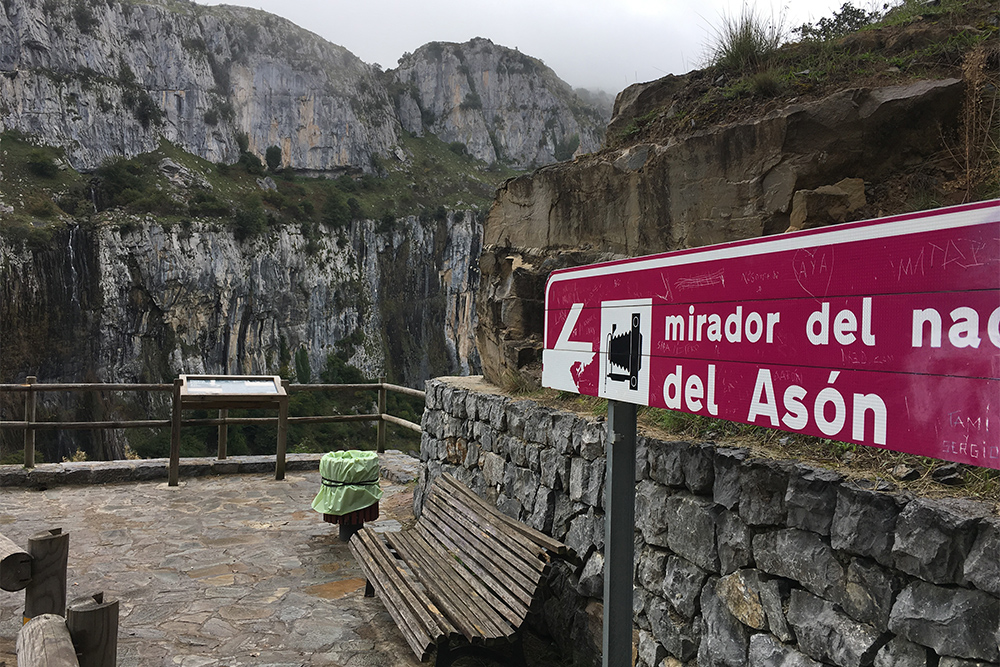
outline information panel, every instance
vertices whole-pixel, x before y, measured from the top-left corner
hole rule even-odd
[[[552,272],[547,285],[542,385],[576,393],[704,415],[981,466],[1000,469],[1000,200]]]

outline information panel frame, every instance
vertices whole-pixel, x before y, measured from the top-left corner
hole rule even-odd
[[[1000,200],[983,202],[649,256],[553,271],[546,286],[542,385],[559,390],[687,412],[991,468],[1000,469]]]

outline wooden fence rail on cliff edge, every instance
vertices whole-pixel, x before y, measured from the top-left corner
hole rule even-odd
[[[173,419],[145,420],[64,421],[36,422],[36,393],[61,391],[72,392],[90,391],[135,392],[168,392],[174,389],[173,384],[157,383],[61,383],[39,384],[35,376],[27,376],[25,384],[0,384],[0,392],[25,393],[25,408],[24,419],[20,421],[0,421],[0,430],[24,430],[24,467],[33,469],[35,453],[35,432],[39,430],[89,430],[147,428],[171,428]],[[362,421],[379,423],[376,448],[378,452],[384,451],[385,438],[384,423],[390,423],[420,433],[421,425],[386,413],[386,393],[390,391],[423,399],[426,392],[382,381],[375,383],[333,384],[300,384],[287,386],[288,392],[317,391],[379,391],[378,413],[370,414],[287,417],[287,424],[317,424]],[[228,410],[219,410],[219,418],[181,419],[180,426],[217,426],[219,430],[218,458],[224,461],[227,457],[228,425],[276,424],[280,421],[278,417],[228,417]]]

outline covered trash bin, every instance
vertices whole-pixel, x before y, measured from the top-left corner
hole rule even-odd
[[[379,501],[382,495],[379,483],[379,460],[376,451],[346,450],[326,453],[321,457],[319,467],[322,485],[312,504],[313,509],[323,514],[324,521],[340,525],[340,537],[345,541],[367,521],[373,521],[379,517]]]

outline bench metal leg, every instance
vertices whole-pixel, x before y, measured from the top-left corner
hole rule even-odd
[[[450,667],[456,661],[465,656],[472,656],[510,667],[527,667],[521,635],[519,632],[507,651],[502,651],[497,648],[465,643],[456,647],[451,646],[451,642],[447,640],[437,645],[437,654],[434,667]]]
[[[365,586],[365,590],[364,597],[375,597],[375,590],[373,586],[370,581],[366,579]]]

